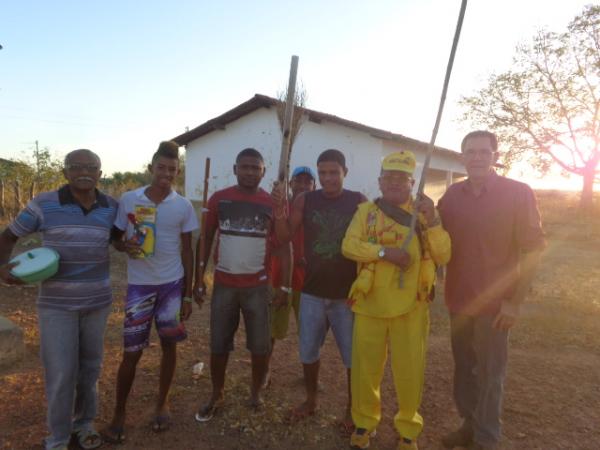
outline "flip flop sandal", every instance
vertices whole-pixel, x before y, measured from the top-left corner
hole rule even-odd
[[[204,423],[210,421],[223,405],[220,403],[209,404],[211,403],[203,406],[195,415],[195,420],[200,423]]]
[[[151,426],[153,432],[158,433],[170,430],[171,422],[171,417],[167,414],[163,415],[157,415],[153,420]]]
[[[117,427],[111,426],[100,432],[104,441],[114,445],[123,444],[125,441],[124,427]]]
[[[82,429],[73,433],[76,435],[77,442],[80,448],[84,450],[92,450],[98,448],[103,444],[103,440],[101,435],[97,431],[88,429]]]

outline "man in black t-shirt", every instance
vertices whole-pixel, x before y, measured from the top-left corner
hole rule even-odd
[[[321,189],[299,195],[294,201],[288,218],[286,212],[286,199],[283,185],[275,185],[272,195],[275,206],[275,229],[278,240],[288,242],[301,225],[304,230],[304,252],[306,263],[306,276],[300,300],[300,358],[303,364],[307,396],[306,401],[292,411],[290,419],[298,420],[313,414],[317,407],[317,396],[320,350],[329,327],[331,327],[347,373],[348,383],[348,406],[344,423],[347,429],[353,428],[349,412],[350,398],[350,374],[353,315],[346,302],[349,290],[356,276],[356,264],[342,255],[341,244],[347,228],[359,204],[367,200],[361,193],[343,189],[343,182],[347,172],[344,155],[338,150],[330,149],[323,152],[317,160],[318,175]]]

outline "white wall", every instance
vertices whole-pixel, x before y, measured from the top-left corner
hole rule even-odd
[[[269,191],[277,175],[281,142],[281,132],[274,108],[261,108],[227,125],[224,130],[216,130],[189,143],[186,152],[186,169],[185,192],[187,197],[193,200],[201,200],[202,196],[205,158],[211,157],[211,174],[209,186],[209,195],[218,190],[237,183],[232,169],[237,153],[247,147],[253,147],[260,151],[265,160],[266,174],[260,186]],[[377,194],[376,179],[382,154],[382,140],[371,137],[365,133],[335,124],[329,123],[318,124],[306,120],[296,138],[291,157],[291,169],[300,165],[310,166],[316,173],[316,159],[323,150],[330,148],[337,148],[345,154],[349,171],[345,184],[347,188],[361,191],[369,197]]]
[[[189,143],[186,152],[186,168],[185,191],[186,196],[192,200],[201,200],[206,157],[211,157],[211,173],[209,185],[209,195],[217,190],[236,184],[236,179],[233,173],[233,167],[237,154],[246,147],[253,147],[260,151],[264,158],[267,170],[267,176],[271,182],[275,178],[278,166],[279,154],[281,142],[281,134],[274,109],[261,108],[227,125],[224,130],[216,130],[201,137]],[[263,180],[262,187],[270,191],[270,184]]]
[[[366,133],[333,123],[325,122],[319,124],[309,121],[305,121],[301,130],[297,137],[292,154],[291,168],[301,165],[308,165],[316,171],[316,161],[321,152],[332,147],[343,152],[346,158],[346,164],[349,170],[344,185],[347,189],[363,192],[369,198],[376,196],[378,192],[376,179],[379,172],[380,162],[383,155],[382,143],[381,139],[374,138]]]
[[[232,169],[237,153],[247,147],[253,147],[260,151],[264,158],[267,171],[261,186],[268,192],[277,175],[281,142],[281,132],[274,108],[261,108],[227,125],[224,130],[216,130],[188,144],[186,155],[186,169],[185,192],[187,197],[193,200],[201,200],[202,196],[205,158],[211,157],[211,172],[209,194],[237,183]],[[316,161],[319,154],[326,149],[331,148],[339,149],[345,154],[349,172],[345,182],[346,188],[363,192],[370,200],[379,195],[377,180],[379,174],[381,159],[390,152],[401,150],[400,145],[371,136],[367,133],[327,121],[320,124],[305,120],[296,138],[291,157],[291,169],[300,165],[310,166],[316,173]],[[464,170],[460,164],[446,155],[433,155],[431,162],[432,168],[454,171],[461,174]],[[416,152],[417,164],[422,164],[425,157],[424,152]]]

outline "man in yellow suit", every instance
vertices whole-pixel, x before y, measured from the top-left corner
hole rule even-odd
[[[449,235],[442,227],[432,200],[425,196],[414,202],[410,193],[414,183],[415,155],[407,150],[386,155],[382,163],[379,184],[382,196],[373,202],[362,203],[355,214],[343,240],[342,249],[344,256],[358,262],[358,276],[351,289],[349,296],[355,314],[352,347],[352,415],[356,428],[351,437],[351,448],[364,449],[369,446],[369,437],[375,430],[381,418],[380,387],[389,348],[391,353],[391,363],[399,410],[394,419],[395,427],[400,437],[398,450],[418,449],[416,440],[422,430],[423,420],[418,412],[422,395],[427,337],[429,329],[429,302],[433,297],[436,266],[446,264],[450,257],[451,247]],[[401,248],[408,235],[413,207],[419,211],[416,229],[406,249]]]

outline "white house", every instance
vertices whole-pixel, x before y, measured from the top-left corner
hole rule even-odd
[[[270,191],[270,186],[277,176],[282,135],[277,113],[278,106],[282,102],[270,97],[258,94],[249,100],[189,131],[174,138],[177,143],[186,146],[186,163],[185,192],[187,197],[194,201],[201,200],[206,156],[211,158],[209,193],[237,183],[232,169],[237,153],[248,146],[260,151],[264,157],[267,171],[261,187]],[[381,159],[389,153],[403,149],[414,151],[419,166],[424,161],[428,144],[417,140],[361,124],[332,115],[308,109],[296,109],[295,113],[302,113],[301,126],[292,148],[290,168],[305,164],[316,169],[316,161],[319,154],[329,148],[340,149],[345,155],[349,172],[344,184],[349,189],[361,191],[371,200],[379,195],[377,180]],[[450,181],[464,176],[465,172],[458,153],[447,149],[436,147],[426,177],[426,193],[435,199],[439,198]],[[418,165],[417,175],[421,171]]]

